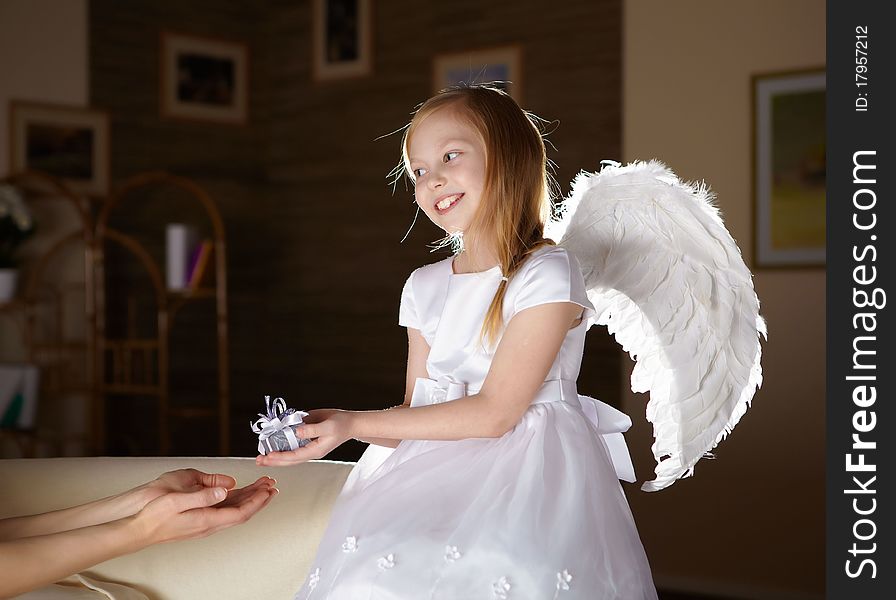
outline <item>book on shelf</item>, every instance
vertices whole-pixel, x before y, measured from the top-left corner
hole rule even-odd
[[[196,248],[193,254],[189,271],[188,282],[188,288],[191,290],[199,289],[208,278],[208,274],[211,270],[210,266],[213,252],[213,242],[205,238]]]
[[[203,247],[203,243],[199,242],[194,245],[190,254],[183,280],[185,287],[190,287],[190,283],[196,269]]]
[[[181,223],[169,223],[166,228],[166,282],[169,290],[182,290],[188,287],[189,281],[191,252],[197,243],[198,235],[195,228]]]

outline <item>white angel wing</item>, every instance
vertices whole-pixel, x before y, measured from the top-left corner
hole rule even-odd
[[[642,485],[644,491],[657,491],[692,473],[695,463],[729,434],[745,412],[762,381],[759,333],[767,337],[766,323],[759,314],[759,302],[752,285],[752,276],[712,202],[714,195],[702,184],[685,184],[661,162],[653,160],[621,166],[612,161],[598,173],[579,173],[558,219],[549,224],[545,234],[575,255],[581,265],[589,298],[597,310],[594,322],[604,325],[636,362],[631,380],[633,392],[651,392],[646,411],[648,420],[653,423],[655,440],[652,449],[657,460],[656,479]]]

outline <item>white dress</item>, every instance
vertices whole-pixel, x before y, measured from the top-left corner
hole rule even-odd
[[[504,324],[522,309],[550,302],[574,302],[586,308],[583,323],[569,331],[543,385],[518,424],[501,438],[473,438],[456,441],[403,441],[394,449],[370,445],[350,474],[338,498],[308,577],[294,597],[298,600],[465,600],[488,599],[529,600],[636,600],[657,598],[648,562],[618,478],[635,479],[621,432],[631,425],[627,416],[603,403],[577,393],[576,386],[588,323],[594,316],[576,259],[561,247],[538,248],[508,284],[504,302]],[[484,383],[495,350],[477,347],[478,332],[502,276],[499,267],[480,273],[454,274],[450,258],[414,270],[403,289],[398,324],[419,329],[431,348],[427,363],[429,378],[417,378],[411,406],[449,401],[478,391]]]

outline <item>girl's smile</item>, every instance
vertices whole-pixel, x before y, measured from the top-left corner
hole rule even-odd
[[[439,215],[446,213],[457,204],[464,195],[462,192],[458,194],[445,194],[436,199],[435,207]]]

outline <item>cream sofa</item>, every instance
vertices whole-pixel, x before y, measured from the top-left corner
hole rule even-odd
[[[37,513],[79,504],[117,493],[150,480],[169,470],[191,467],[212,473],[224,473],[235,477],[240,487],[255,481],[261,474],[275,477],[280,492],[263,510],[246,523],[202,539],[163,544],[105,562],[85,571],[84,575],[96,580],[121,583],[140,591],[152,600],[270,600],[291,599],[303,582],[327,523],[332,505],[354,463],[316,461],[288,468],[259,468],[252,458],[96,458],[20,459],[0,460],[0,517]],[[56,597],[51,589],[25,596],[29,599]],[[85,592],[84,599],[98,592]]]

